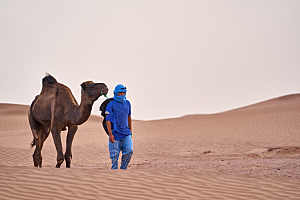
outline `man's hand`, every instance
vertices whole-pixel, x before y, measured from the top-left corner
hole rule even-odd
[[[113,134],[110,134],[109,137],[110,142],[112,143],[116,142],[115,141]]]
[[[106,121],[107,127],[109,134],[109,139],[111,143],[114,143],[115,141],[114,137],[112,133],[111,126],[111,122],[110,121]]]

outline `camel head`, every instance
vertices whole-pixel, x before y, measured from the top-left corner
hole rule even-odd
[[[83,95],[88,102],[89,100],[89,103],[93,103],[95,101],[102,95],[107,95],[108,91],[108,90],[107,86],[103,83],[95,83],[92,81],[86,81],[81,84],[82,91],[81,89],[82,97]]]

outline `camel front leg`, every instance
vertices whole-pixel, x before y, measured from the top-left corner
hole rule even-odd
[[[69,126],[68,129],[66,144],[66,150],[65,154],[66,166],[68,168],[70,168],[71,164],[72,154],[72,145],[73,139],[78,128],[76,125],[72,125],[74,126]]]
[[[62,148],[61,138],[60,131],[56,130],[57,129],[52,129],[51,133],[52,133],[53,138],[57,152],[57,163],[56,168],[60,168],[61,164],[63,163],[64,159]]]

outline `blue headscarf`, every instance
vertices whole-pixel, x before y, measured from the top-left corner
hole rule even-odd
[[[121,84],[119,84],[115,87],[114,92],[114,100],[115,100],[122,103],[126,101],[126,95],[127,90],[125,86]],[[124,92],[125,94],[125,95],[118,96],[117,94],[120,92]]]

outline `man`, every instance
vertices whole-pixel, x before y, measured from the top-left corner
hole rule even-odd
[[[132,135],[131,105],[130,103],[126,98],[126,94],[127,90],[125,86],[120,84],[115,87],[114,92],[114,99],[107,104],[105,114],[107,115],[106,118],[107,127],[109,135],[109,147],[110,157],[112,161],[112,169],[118,169],[118,161],[120,152],[122,151],[121,165],[119,169],[126,169],[130,161],[133,152]]]

